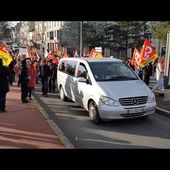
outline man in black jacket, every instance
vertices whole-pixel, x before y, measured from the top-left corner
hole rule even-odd
[[[22,64],[21,68],[22,66],[21,71],[20,79],[21,87],[21,97],[22,103],[27,103],[28,102],[27,98],[28,94],[28,82],[30,78],[28,75],[28,71],[26,61],[26,59],[22,60]]]
[[[6,112],[5,108],[6,102],[6,95],[8,91],[9,93],[9,79],[8,81],[9,77],[9,71],[7,67],[3,66],[3,61],[1,57],[0,59],[0,112]]]
[[[42,86],[42,95],[46,96],[47,98],[48,94],[47,96],[48,92],[48,86],[50,85],[48,85],[50,73],[50,68],[46,59],[43,59],[41,64],[40,67],[40,74]]]

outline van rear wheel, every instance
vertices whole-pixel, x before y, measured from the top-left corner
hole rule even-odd
[[[67,98],[64,92],[64,91],[63,87],[60,87],[60,98],[62,101],[66,101]]]
[[[92,101],[91,103],[90,101],[89,108],[89,116],[93,123],[98,124],[102,121],[101,120],[98,110],[98,109],[94,101]]]

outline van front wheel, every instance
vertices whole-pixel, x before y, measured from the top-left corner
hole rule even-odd
[[[64,92],[63,87],[60,87],[60,98],[62,101],[66,101],[67,97],[66,97]]]
[[[99,115],[98,109],[94,101],[92,101],[91,103],[90,101],[89,108],[89,116],[93,123],[98,124],[101,122],[101,119]]]

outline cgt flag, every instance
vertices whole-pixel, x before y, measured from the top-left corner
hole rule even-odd
[[[5,66],[8,66],[11,62],[13,59],[10,55],[6,50],[6,44],[3,43],[0,48],[0,58],[2,58],[4,67]]]
[[[148,64],[153,61],[157,58],[158,58],[158,56],[155,50],[152,46],[149,40],[147,39],[146,38],[140,54],[141,56],[140,66],[143,68],[144,67]]]
[[[131,64],[136,67],[140,65],[141,59],[141,57],[139,52],[135,47],[134,51]]]

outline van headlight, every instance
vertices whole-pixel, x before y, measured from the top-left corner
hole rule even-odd
[[[101,102],[107,105],[114,106],[118,106],[119,105],[118,102],[110,98],[103,96],[100,97]]]
[[[148,99],[148,103],[156,102],[155,101],[155,96],[153,95],[151,96],[149,96]]]

